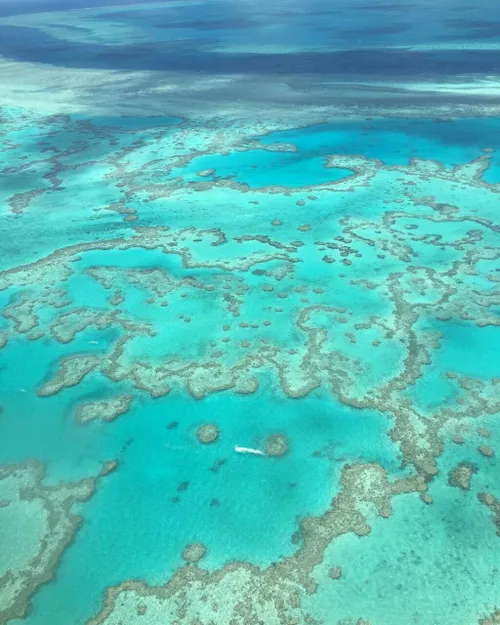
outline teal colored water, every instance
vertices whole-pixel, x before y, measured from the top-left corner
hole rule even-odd
[[[499,9],[495,3],[377,2],[373,0],[236,6],[223,0],[157,3],[45,2],[38,6],[4,3],[0,8],[0,471],[0,576],[0,625],[256,625],[491,625],[499,619],[500,589],[500,400],[499,111],[497,102]],[[38,483],[35,460],[45,472]]]
[[[426,333],[439,333],[441,345],[434,358],[432,363],[410,391],[410,395],[414,398],[418,406],[425,410],[434,409],[444,405],[453,405],[463,392],[456,382],[456,375],[479,380],[486,382],[495,377],[498,371],[497,353],[500,348],[500,332],[497,326],[488,326],[480,328],[469,323],[454,321],[456,322],[428,322],[424,324],[422,330]]]
[[[280,413],[285,416],[293,450],[287,463],[264,463],[258,458],[234,455],[233,443],[256,445],[269,431],[268,411],[277,412],[265,394],[261,399],[235,403],[225,397],[209,402],[201,411],[181,398],[157,401],[150,409],[136,409],[110,436],[99,425],[92,433],[92,439],[102,438],[96,449],[85,447],[85,456],[108,457],[126,447],[119,470],[85,511],[92,522],[79,536],[78,546],[64,559],[59,580],[41,591],[31,617],[33,621],[43,623],[53,606],[55,595],[71,598],[56,611],[59,619],[84,619],[90,609],[98,609],[102,588],[126,576],[160,582],[180,564],[177,545],[197,541],[212,545],[206,566],[214,568],[234,559],[249,560],[263,565],[294,550],[289,538],[297,528],[295,518],[318,512],[328,502],[337,478],[326,460],[315,460],[310,457],[316,446],[325,444],[325,425],[335,439],[339,457],[358,459],[374,454],[379,461],[394,463],[392,451],[384,452],[384,424],[362,414],[357,417],[326,402],[308,402],[308,409],[315,412],[315,418],[303,423],[302,413],[290,422],[290,410],[280,405]],[[192,431],[208,411],[216,413],[222,430],[222,445],[215,451],[196,450]],[[165,419],[177,419],[182,425],[173,433],[166,430]],[[80,563],[84,557],[93,559],[93,569],[82,569]],[[225,463],[216,473],[213,468],[220,459]],[[240,416],[238,425],[230,421],[235,412]],[[179,493],[179,485],[189,481],[189,487]],[[80,587],[86,588],[86,597],[74,590]],[[280,500],[279,511],[275,506],[276,499]],[[107,555],[109,549],[114,555],[111,560]]]
[[[187,182],[206,179],[213,180],[231,180],[246,185],[252,188],[262,188],[274,186],[297,188],[327,183],[352,175],[352,171],[345,169],[333,169],[325,167],[326,163],[324,156],[311,157],[307,158],[303,154],[292,152],[263,152],[254,150],[246,152],[236,152],[229,155],[215,155],[203,156],[193,159],[187,168],[173,169],[169,175],[174,176],[181,176]],[[200,176],[200,172],[215,170],[208,175]]]
[[[327,622],[337,622],[350,617],[353,611],[349,604],[351,597],[357,596],[355,614],[361,618],[369,617],[375,621],[396,624],[409,617],[413,622],[450,624],[457,622],[473,622],[478,614],[485,617],[495,610],[499,571],[496,551],[498,537],[489,525],[488,509],[477,511],[475,493],[464,493],[443,485],[440,491],[431,491],[438,503],[427,507],[416,497],[410,495],[396,502],[392,519],[376,522],[369,537],[344,536],[328,553],[327,558],[318,572],[318,578],[324,580],[323,591],[314,598],[316,613]],[[334,566],[342,563],[342,578],[336,584],[326,575],[327,565]],[[447,596],[453,607],[452,613],[443,607],[442,596]],[[478,552],[486,555],[478,559]],[[441,523],[435,523],[437,514]],[[403,601],[394,601],[395,595]]]
[[[478,613],[485,616],[495,611],[499,571],[497,551],[497,536],[489,521],[488,508],[477,509],[477,493],[484,491],[498,493],[498,482],[495,478],[499,460],[482,457],[477,450],[482,441],[480,435],[471,435],[464,445],[448,445],[439,461],[439,469],[444,478],[460,461],[473,460],[476,467],[469,490],[456,489],[443,480],[437,481],[429,491],[434,500],[432,505],[422,506],[418,498],[412,495],[396,500],[394,514],[391,519],[376,521],[369,537],[344,536],[327,552],[325,560],[318,569],[318,578],[327,582],[321,595],[313,599],[314,604],[321,606],[320,612],[327,620],[334,605],[334,619],[341,620],[350,616],[349,597],[357,596],[357,615],[365,619],[368,614],[387,623],[399,623],[408,613],[409,605],[415,622],[438,623],[473,622]],[[470,422],[471,430],[479,425],[491,429],[493,440],[498,440],[498,419],[484,418],[479,424]],[[328,566],[336,566],[345,563],[342,567],[342,577],[337,584],[327,577]],[[448,596],[453,604],[453,613],[443,609],[440,598],[444,595]],[[403,603],[393,601],[394,595],[405,599]],[[441,521],[436,524],[436,514]]]
[[[85,517],[93,521],[83,529],[74,548],[64,557],[57,580],[40,591],[29,620],[44,624],[49,613],[59,620],[84,620],[90,608],[97,609],[103,588],[126,575],[161,582],[179,563],[178,545],[198,540],[211,546],[207,567],[216,568],[234,559],[247,560],[264,565],[295,550],[290,538],[297,529],[297,518],[320,512],[337,490],[339,475],[344,462],[371,460],[397,472],[399,461],[396,449],[387,442],[388,423],[382,415],[349,409],[321,395],[298,403],[284,397],[276,399],[267,387],[256,396],[239,399],[226,394],[212,396],[202,404],[177,395],[152,402],[139,395],[134,410],[114,423],[77,424],[74,416],[79,403],[130,389],[117,388],[95,375],[59,396],[36,400],[32,393],[39,383],[39,369],[53,366],[54,351],[31,343],[28,349],[14,344],[4,349],[5,368],[1,376],[7,417],[15,412],[23,418],[2,420],[3,462],[17,462],[34,455],[48,465],[47,481],[54,484],[61,480],[76,480],[91,474],[107,458],[120,457],[119,469],[84,509]],[[285,461],[234,454],[234,445],[257,447],[273,431],[286,431],[291,449]],[[218,422],[222,440],[216,447],[201,449],[195,438],[195,428],[209,415]],[[26,388],[20,389],[11,355],[33,365],[24,369],[23,382]],[[100,353],[105,342],[103,334],[85,333],[86,343],[97,335],[100,347],[91,345],[92,352]],[[65,596],[67,601],[54,608],[54,597]],[[93,568],[81,567],[82,558],[91,558]],[[175,429],[168,429],[167,424],[177,422]],[[76,589],[85,587],[85,596]],[[57,349],[59,357],[67,350]]]
[[[375,119],[347,122],[330,122],[320,125],[271,133],[259,140],[264,144],[287,143],[295,145],[301,152],[309,154],[326,153],[363,155],[369,158],[379,159],[388,165],[406,164],[411,158],[429,159],[436,160],[448,167],[454,167],[460,164],[474,160],[484,155],[485,148],[496,148],[495,142],[491,140],[500,129],[498,118],[490,119],[458,119],[448,120],[437,123],[430,120],[387,120]],[[494,184],[499,182],[500,162],[496,151],[492,152],[489,167],[483,178],[488,182]]]

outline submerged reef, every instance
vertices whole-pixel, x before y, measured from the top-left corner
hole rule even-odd
[[[463,521],[461,550],[446,542],[461,568],[463,553],[479,553],[499,533],[500,493],[491,477],[498,468],[496,417],[500,414],[500,379],[496,362],[500,316],[499,185],[486,180],[494,154],[487,151],[459,164],[413,156],[395,159],[337,152],[338,138],[317,139],[323,152],[312,165],[299,144],[323,129],[295,128],[297,146],[285,136],[284,125],[189,121],[134,129],[67,116],[31,120],[6,116],[13,137],[1,154],[11,159],[6,172],[21,183],[8,191],[1,218],[13,225],[13,241],[0,256],[0,350],[6,364],[0,370],[0,386],[7,388],[0,424],[12,441],[22,431],[20,458],[37,449],[32,440],[33,414],[54,428],[54,436],[41,436],[41,453],[53,463],[50,486],[36,461],[5,466],[0,475],[0,515],[11,515],[15,507],[32,520],[21,554],[2,568],[0,623],[25,615],[38,587],[52,579],[62,554],[78,536],[80,503],[92,495],[97,478],[73,479],[99,462],[110,486],[129,470],[119,485],[96,497],[95,517],[116,554],[125,546],[135,553],[119,566],[121,584],[103,563],[89,585],[93,609],[50,615],[68,625],[110,625],[149,622],[161,625],[320,625],[429,622],[429,601],[404,614],[377,615],[378,598],[369,607],[353,602],[347,619],[341,594],[346,587],[359,598],[373,586],[382,596],[393,596],[395,586],[379,587],[369,578],[408,559],[408,569],[431,582],[451,564],[427,565],[416,548],[399,555],[411,539],[399,528],[389,546],[384,537],[409,510],[427,543],[443,538],[431,528],[441,526],[454,537],[447,510]],[[452,588],[448,614],[463,608],[467,625],[497,622],[493,592],[472,586],[463,592]],[[282,511],[292,519],[290,535],[280,527],[252,542],[247,534],[263,515]],[[37,122],[44,132],[34,142],[44,150],[32,161],[21,156],[14,141],[19,123],[27,133]],[[62,578],[39,599],[32,621],[40,625],[53,598],[76,582]],[[59,224],[27,248],[23,223],[31,233],[42,212]],[[370,540],[385,545],[365,560],[359,554]],[[13,373],[28,354],[25,376]],[[86,545],[101,544],[101,536],[89,533]],[[65,470],[73,472],[71,481],[60,479]],[[486,517],[482,533],[473,523]],[[326,621],[324,603],[335,614]]]
[[[448,485],[465,490],[470,489],[472,477],[478,471],[478,467],[472,463],[468,462],[462,462],[450,471],[448,478]]]
[[[43,485],[45,472],[43,465],[34,460],[18,465],[4,465],[0,467],[0,523],[3,532],[2,542],[3,548],[0,573],[0,622],[5,623],[10,619],[24,617],[27,613],[32,596],[39,586],[47,582],[54,576],[60,559],[65,549],[71,544],[83,520],[74,510],[75,505],[90,498],[95,491],[97,478],[87,478],[75,483],[65,483],[54,486]],[[107,462],[100,475],[107,475],[113,468]]]
[[[198,543],[194,543],[187,546],[184,550],[182,556],[185,561],[191,563],[195,563],[199,561],[205,555],[206,549],[204,545]]]
[[[439,431],[448,422],[500,409],[494,392],[500,380],[487,381],[456,374],[448,378],[458,394],[456,406],[437,409],[431,421],[408,394],[432,363],[433,355],[442,349],[443,335],[440,324],[452,319],[480,328],[495,327],[500,323],[494,307],[499,295],[494,271],[500,254],[494,243],[499,228],[488,216],[498,198],[497,189],[481,180],[487,157],[449,170],[436,162],[413,159],[409,166],[387,166],[364,157],[331,156],[329,165],[348,167],[356,172],[347,182],[339,181],[321,191],[333,206],[366,185],[392,189],[388,203],[402,202],[366,216],[341,216],[324,225],[321,239],[313,228],[303,242],[289,241],[287,228],[279,235],[236,235],[219,229],[132,227],[133,236],[66,246],[35,262],[0,272],[0,289],[26,289],[6,338],[26,334],[33,340],[52,340],[66,345],[90,330],[112,332],[120,337],[98,353],[80,353],[62,358],[58,371],[37,390],[43,398],[79,384],[89,373],[102,375],[115,382],[129,382],[155,399],[183,386],[197,400],[224,390],[244,394],[257,392],[262,375],[274,374],[283,392],[291,398],[300,398],[323,386],[349,406],[383,411],[394,419],[393,440],[400,444],[406,461],[430,476],[435,474],[434,458],[440,453]],[[99,250],[100,265],[82,266],[81,276],[86,282],[121,294],[113,311],[93,309],[68,300],[67,289],[81,260]],[[309,281],[304,273],[304,257],[313,275],[327,250],[332,263],[321,272],[322,279]],[[133,316],[125,303],[139,290],[145,297]],[[43,325],[35,313],[40,305],[53,310],[53,318]],[[138,258],[157,267],[139,270],[132,265]],[[477,215],[476,196],[481,196],[484,216]],[[115,262],[119,255],[130,259],[131,267]],[[206,325],[208,307],[218,319]],[[337,263],[352,262],[352,275]],[[432,329],[419,330],[419,324],[432,320]],[[215,181],[205,193],[218,189]],[[384,372],[377,364],[386,358]],[[351,305],[358,299],[363,305]]]
[[[197,432],[197,436],[200,443],[208,444],[216,441],[219,435],[218,427],[214,424],[204,424],[199,427]]]
[[[285,456],[288,452],[288,442],[286,438],[283,434],[272,434],[266,442],[265,453],[270,456]]]
[[[371,505],[382,518],[391,515],[391,500],[394,495],[426,490],[425,480],[418,478],[406,478],[390,483],[385,471],[376,465],[360,465],[345,466],[341,479],[342,490],[332,502],[331,507],[323,516],[305,518],[300,525],[302,544],[297,553],[264,569],[242,562],[230,563],[213,573],[191,565],[179,569],[168,583],[162,586],[151,586],[144,582],[130,581],[108,589],[102,610],[88,625],[99,625],[124,620],[132,625],[139,622],[137,606],[144,603],[148,606],[148,616],[159,623],[210,623],[216,617],[219,622],[249,625],[263,621],[272,625],[284,625],[293,622],[302,624],[315,623],[315,619],[301,608],[303,598],[309,593],[315,593],[316,583],[311,576],[314,567],[321,563],[328,545],[337,537],[350,532],[363,536],[371,532],[365,516],[360,510],[364,506]],[[204,550],[203,545],[194,545],[196,560]],[[183,557],[190,562],[194,560],[185,553]]]
[[[480,502],[487,506],[491,511],[493,515],[493,521],[497,529],[497,533],[500,537],[500,498],[496,498],[495,496],[490,493],[483,493],[478,493],[478,498]]]
[[[479,625],[497,625],[500,621],[500,610],[495,610],[491,615],[479,621]]]
[[[76,418],[81,423],[87,423],[93,420],[111,421],[128,412],[133,399],[133,395],[121,395],[107,400],[103,400],[95,402],[90,402],[83,404],[78,407]]]

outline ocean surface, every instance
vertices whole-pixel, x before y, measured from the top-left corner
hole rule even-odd
[[[492,0],[279,0],[275,2],[214,0],[0,0],[0,625],[496,625],[500,620],[500,5]]]

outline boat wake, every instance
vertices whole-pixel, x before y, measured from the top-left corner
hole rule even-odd
[[[235,451],[239,453],[244,453],[258,455],[266,455],[263,451],[256,449],[244,447],[241,447],[236,445],[234,448]]]

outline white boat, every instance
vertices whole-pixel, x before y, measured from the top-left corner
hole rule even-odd
[[[245,453],[257,455],[266,455],[263,451],[256,449],[244,447],[241,447],[236,445],[234,448],[235,451],[239,453]]]

